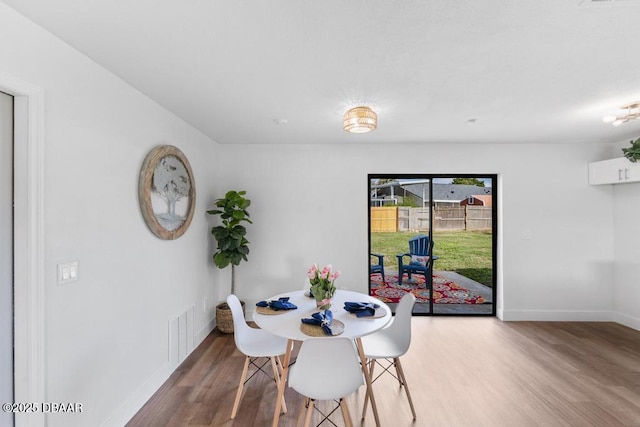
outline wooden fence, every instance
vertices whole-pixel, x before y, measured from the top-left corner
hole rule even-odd
[[[428,208],[395,207],[371,207],[371,232],[423,231],[429,231],[429,217],[430,213]],[[434,207],[434,230],[492,230],[492,207],[468,206],[455,207]]]
[[[492,208],[483,206],[466,206],[466,230],[488,230],[492,229]]]
[[[394,232],[398,231],[398,207],[370,207],[370,222],[371,232]]]

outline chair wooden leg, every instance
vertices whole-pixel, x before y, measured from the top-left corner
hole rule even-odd
[[[306,412],[309,402],[309,398],[305,397],[303,400],[302,407],[300,411],[296,420],[296,427],[300,427],[303,425]]]
[[[372,383],[373,381],[373,375],[375,364],[376,363],[375,359],[369,359],[369,378],[371,378]],[[368,404],[369,398],[369,393],[365,393],[365,397],[361,419],[364,420]]]
[[[311,399],[309,399],[309,402],[307,408],[306,414],[304,427],[308,427],[310,424],[310,422],[314,407],[314,401]]]
[[[272,356],[270,359],[272,367],[273,373],[277,388],[279,391],[281,379],[281,375],[280,373],[276,362],[276,358]],[[287,409],[285,399],[283,394],[282,399],[282,413],[286,415]]]
[[[278,389],[278,396],[284,396],[284,386],[285,386],[288,374],[288,367],[290,360],[291,352],[293,348],[293,340],[288,340],[285,353],[282,364],[281,379]],[[282,399],[277,399],[276,404],[274,410],[274,415],[272,423],[272,427],[277,427],[278,425],[281,409],[282,403]]]
[[[241,399],[245,381],[248,370],[249,363],[251,359],[247,356],[245,359],[245,362],[243,370],[236,395],[236,397],[232,411],[231,419],[234,419],[237,413],[237,410]]]
[[[344,398],[340,398],[339,403],[341,408],[342,414],[345,424],[346,427],[353,427],[353,422],[350,415],[348,408],[348,407]]]
[[[404,383],[405,390],[414,420],[416,419],[416,415],[414,407],[409,389],[399,358],[395,358],[394,361],[396,368],[397,373],[399,378],[401,378],[403,385]]]
[[[277,361],[278,371],[281,378],[284,370],[283,363],[280,357],[281,356],[276,356],[276,363]]]
[[[396,358],[392,359],[386,359],[387,361],[391,363],[389,366],[389,370],[392,364],[395,370],[396,372],[396,378],[399,384],[399,388],[402,388],[405,383],[405,382],[402,376],[399,371],[398,365],[399,359]],[[387,373],[391,374],[391,371]]]

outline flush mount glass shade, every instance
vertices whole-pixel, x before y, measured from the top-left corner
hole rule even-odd
[[[368,107],[356,107],[349,110],[344,114],[343,121],[343,129],[348,132],[353,133],[364,133],[372,131],[377,128],[377,114]]]

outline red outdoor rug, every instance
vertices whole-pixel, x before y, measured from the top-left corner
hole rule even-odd
[[[382,279],[380,274],[371,274],[371,295],[387,303],[398,303],[405,293],[410,292],[414,294],[416,298],[416,303],[429,303],[429,290],[426,288],[424,276],[413,274],[410,281],[405,273],[402,283],[398,283],[398,273],[393,274],[385,274],[386,283],[382,283]],[[434,304],[483,304],[487,302],[485,298],[476,294],[471,291],[440,275],[433,274],[434,298]]]

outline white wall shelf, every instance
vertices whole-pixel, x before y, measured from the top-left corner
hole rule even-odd
[[[589,163],[589,184],[593,185],[616,184],[636,182],[640,182],[640,162],[634,164],[624,157]]]

